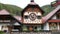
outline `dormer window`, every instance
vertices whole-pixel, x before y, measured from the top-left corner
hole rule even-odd
[[[37,19],[41,19],[41,16],[37,16]]]
[[[29,19],[27,18],[30,16],[26,15],[24,17],[25,19]]]

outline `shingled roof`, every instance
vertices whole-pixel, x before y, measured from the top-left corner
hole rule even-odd
[[[3,9],[4,10],[0,10],[0,15],[9,15],[10,14],[7,10]]]
[[[3,9],[4,10],[0,10],[0,15],[10,15],[14,18],[19,22],[21,23],[21,17],[19,16],[14,16],[10,14],[7,10]]]
[[[43,23],[44,23],[49,19],[57,12],[58,12],[59,8],[60,10],[60,5],[58,6],[52,11],[44,17],[42,17]]]
[[[21,18],[23,17],[19,16],[14,16],[18,21],[22,22]]]

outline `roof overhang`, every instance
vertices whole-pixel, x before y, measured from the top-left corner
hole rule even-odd
[[[56,11],[57,13],[59,9],[60,11],[60,5],[58,6],[52,11],[50,13],[43,17],[41,18],[45,21],[43,21],[44,23],[48,22],[49,19],[55,14],[56,14]]]
[[[53,20],[48,20],[49,23],[54,22],[52,23],[57,23],[55,22],[59,23],[60,21],[60,19],[51,19]]]

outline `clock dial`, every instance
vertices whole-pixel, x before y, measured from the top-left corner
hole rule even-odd
[[[35,13],[31,13],[29,16],[30,20],[34,21],[36,18],[36,14]]]

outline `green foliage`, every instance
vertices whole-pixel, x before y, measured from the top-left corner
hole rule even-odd
[[[0,31],[0,34],[4,34],[4,32]]]
[[[46,5],[41,7],[43,9],[41,10],[45,10],[44,11],[43,17],[44,16],[51,12],[51,11],[55,8],[50,5]]]
[[[9,11],[12,15],[19,15],[20,17],[21,14],[21,10],[23,9],[14,5],[4,4],[0,3],[0,10],[5,9]]]

